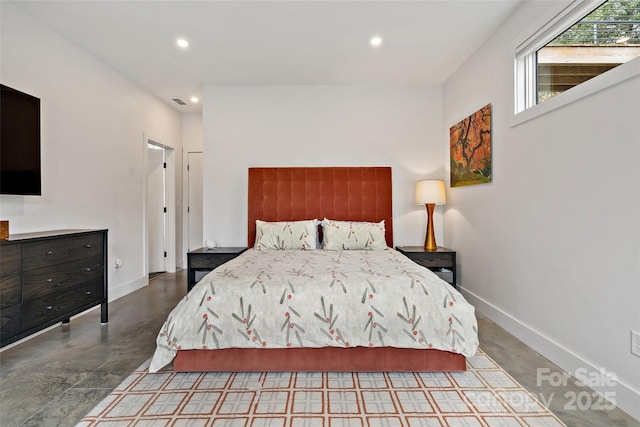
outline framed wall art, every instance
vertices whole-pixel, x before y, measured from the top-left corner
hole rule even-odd
[[[450,127],[450,149],[451,187],[479,184],[491,182],[492,178],[492,166],[491,103],[482,108],[461,121]]]

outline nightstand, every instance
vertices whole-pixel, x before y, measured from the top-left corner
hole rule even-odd
[[[247,250],[247,247],[220,247],[211,249],[205,248],[201,248],[187,253],[187,262],[188,266],[187,279],[187,291],[190,291],[197,282],[196,277],[196,272],[200,272],[207,273],[219,266],[231,260]]]
[[[418,264],[428,268],[433,271],[455,288],[456,286],[456,252],[450,249],[443,247],[439,247],[434,251],[428,251],[419,246],[404,246],[395,248],[397,250]],[[452,271],[449,273],[445,270]]]

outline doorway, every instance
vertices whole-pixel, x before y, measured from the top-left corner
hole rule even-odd
[[[167,209],[166,204],[166,155],[164,147],[150,143],[147,144],[148,159],[147,178],[147,220],[148,242],[148,271],[150,279],[166,272],[166,218]]]
[[[143,200],[143,244],[144,250],[143,275],[148,278],[150,273],[164,272],[171,273],[176,273],[176,167],[176,150],[145,133],[143,137]]]

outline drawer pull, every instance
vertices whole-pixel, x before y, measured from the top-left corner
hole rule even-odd
[[[86,243],[85,248],[89,249],[93,246],[91,244],[87,244]]]
[[[48,310],[52,310],[53,308],[53,306],[49,305],[51,306],[46,306],[45,309]]]
[[[91,291],[87,291],[86,290],[85,295],[90,295],[93,293]]]
[[[51,278],[49,278],[47,279],[46,280],[47,283],[52,283],[53,281],[53,279]]]
[[[53,251],[51,250],[50,250],[46,252],[46,255],[49,256],[53,255]]]
[[[92,268],[88,267],[86,269],[85,267],[85,272],[91,272],[92,270]]]

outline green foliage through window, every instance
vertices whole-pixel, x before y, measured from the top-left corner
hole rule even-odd
[[[599,75],[640,56],[640,1],[608,0],[579,20],[536,52],[536,81],[537,103],[542,102]]]
[[[582,46],[586,45],[613,46],[623,44],[635,44],[640,45],[640,1],[609,0],[593,11],[549,43],[548,46],[569,45]]]

